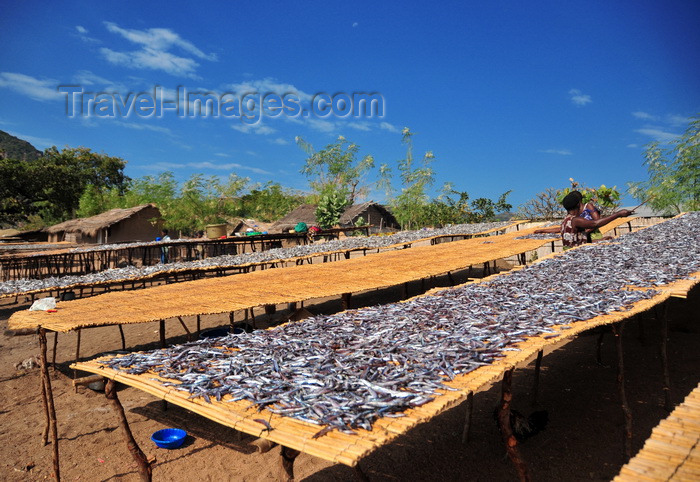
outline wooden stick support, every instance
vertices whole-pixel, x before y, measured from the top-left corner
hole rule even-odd
[[[159,329],[160,343],[162,348],[166,348],[165,324],[165,320],[160,320],[159,323]]]
[[[664,407],[666,411],[671,412],[673,409],[673,405],[671,399],[671,386],[669,369],[667,345],[668,337],[668,319],[667,315],[668,311],[668,303],[664,303],[661,307],[657,305],[655,309],[657,319],[659,319],[661,326],[661,341],[660,352],[662,360],[663,370],[663,381],[664,403]]]
[[[512,386],[512,377],[514,368],[511,368],[504,373],[502,385],[502,393],[500,405],[498,412],[498,420],[503,440],[505,444],[508,455],[515,467],[518,474],[518,477],[521,482],[526,482],[530,480],[527,467],[517,447],[517,441],[512,431],[510,422],[512,394],[511,388]]]
[[[47,405],[47,409],[49,416],[51,428],[53,470],[56,481],[60,481],[60,471],[57,426],[56,415],[52,390],[47,361],[47,348],[46,329],[40,327],[39,332],[39,336],[41,359],[41,375],[45,390]]]
[[[252,324],[254,329],[256,328],[256,321],[253,308],[252,307],[248,310],[250,310],[250,315],[252,320]]]
[[[141,479],[145,482],[150,482],[152,477],[152,468],[145,455],[141,450],[136,442],[130,429],[122,406],[117,395],[117,383],[110,379],[105,379],[105,395],[117,415],[122,434],[128,449],[137,464]]]
[[[192,336],[190,331],[185,323],[182,318],[183,317],[178,316],[177,318],[184,329],[186,333],[188,342],[191,341],[192,341]]]
[[[301,453],[297,450],[291,449],[282,445],[281,450],[281,456],[282,478],[289,482],[294,480],[294,476],[293,467],[296,457]]]
[[[53,368],[54,373],[57,371],[56,362],[57,342],[58,332],[54,331],[53,345],[52,356],[52,362],[51,364]]]
[[[341,306],[343,311],[349,309],[350,307],[350,303],[352,294],[350,293],[343,293],[341,297]]]
[[[46,385],[42,372],[40,377],[41,379],[42,401],[42,405],[44,410],[45,418],[45,425],[44,429],[42,433],[42,442],[43,446],[48,445],[48,436],[51,426],[51,422],[48,407],[48,403]]]
[[[118,326],[120,334],[122,347],[122,350],[126,350],[126,345],[125,336],[124,332],[123,327],[120,323]]]
[[[624,327],[624,321],[618,325],[613,324],[612,327],[615,338],[618,360],[618,369],[617,380],[623,414],[625,423],[624,444],[624,452],[627,459],[631,458],[632,452],[631,443],[632,445],[632,415],[627,402],[625,386],[624,371],[623,349],[622,342],[622,334]]]
[[[467,407],[462,437],[462,443],[465,444],[469,442],[470,438],[472,417],[473,413],[473,392],[470,391],[467,397]]]
[[[596,361],[599,365],[603,365],[602,362],[602,347],[604,335],[605,334],[604,327],[599,327],[600,331],[599,335],[597,339],[596,352]]]
[[[534,409],[537,405],[538,394],[539,388],[539,380],[541,368],[541,363],[543,355],[543,350],[539,350],[537,356],[535,368],[533,387],[532,402],[532,406]]]

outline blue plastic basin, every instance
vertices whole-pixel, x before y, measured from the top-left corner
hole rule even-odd
[[[152,434],[151,438],[156,445],[161,448],[172,449],[180,447],[183,443],[187,435],[184,430],[172,428],[162,429],[157,431]]]

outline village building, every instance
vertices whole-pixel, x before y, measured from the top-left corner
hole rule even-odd
[[[47,228],[50,242],[59,242],[63,241],[76,243],[93,244],[100,244],[142,241],[152,241],[159,236],[163,225],[163,221],[159,209],[153,204],[146,204],[123,209],[115,209],[87,218],[82,218],[66,221]]]
[[[341,216],[339,223],[341,227],[351,227],[357,225],[358,221],[362,218],[362,224],[374,226],[375,230],[394,229],[399,229],[399,224],[391,212],[384,206],[372,201],[353,205],[347,208]],[[295,209],[272,225],[269,232],[286,232],[295,227],[298,223],[302,222],[309,226],[318,225],[315,214],[317,205],[313,204],[303,204]]]

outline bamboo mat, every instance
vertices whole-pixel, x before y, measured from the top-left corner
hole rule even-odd
[[[676,480],[681,481],[695,481],[700,480],[700,385],[698,385],[674,411],[653,430],[651,436],[646,442],[641,451],[622,468],[620,474],[613,480],[617,482],[660,481]]]
[[[615,323],[647,310],[669,298],[671,292],[663,291],[652,298],[638,302],[630,310],[599,316],[589,320],[555,327],[556,333],[532,337],[514,346],[521,351],[504,351],[504,357],[464,375],[459,375],[452,380],[443,382],[456,391],[444,391],[442,395],[420,407],[406,410],[404,418],[380,418],[374,423],[371,431],[358,429],[355,436],[334,431],[316,439],[312,438],[322,427],[286,417],[273,414],[266,410],[259,411],[248,402],[226,402],[228,395],[219,402],[215,400],[210,404],[199,398],[189,399],[187,392],[180,392],[171,387],[164,387],[152,374],[130,375],[102,367],[99,359],[70,365],[75,369],[101,375],[168,401],[224,425],[257,437],[265,438],[277,443],[332,462],[353,466],[370,453],[383,445],[388,443],[418,424],[426,422],[466,400],[470,392],[475,392],[499,380],[507,370],[530,362],[544,348],[562,345],[578,334],[598,326]],[[273,428],[269,431],[254,419],[264,419]]]
[[[636,217],[631,216],[629,217],[624,217],[616,219],[611,222],[600,228],[601,233],[605,234],[615,230],[614,229],[630,222]]]
[[[501,235],[457,241],[430,246],[423,246],[324,264],[294,266],[282,269],[272,269],[228,277],[199,280],[159,286],[140,290],[105,293],[99,296],[58,303],[58,312],[31,311],[25,310],[13,313],[8,322],[10,329],[35,328],[39,326],[58,332],[66,332],[85,327],[148,322],[186,316],[231,312],[260,306],[297,302],[395,286],[534,250],[552,240],[514,239],[533,230],[524,230]]]
[[[266,410],[259,411],[248,402],[225,402],[231,396],[225,396],[221,402],[214,401],[210,404],[200,399],[187,399],[188,394],[162,385],[152,374],[130,375],[103,367],[98,360],[73,364],[72,368],[98,374],[141,390],[180,406],[222,424],[255,436],[264,438],[283,445],[332,462],[354,466],[364,457],[381,446],[390,442],[416,425],[430,420],[446,410],[463,402],[469,395],[498,381],[507,370],[530,363],[540,350],[561,346],[580,333],[602,325],[617,323],[649,309],[667,300],[674,293],[688,289],[700,281],[700,272],[693,274],[692,283],[687,280],[681,280],[656,289],[659,293],[649,299],[638,301],[630,309],[595,317],[589,320],[554,327],[555,332],[529,338],[513,346],[521,350],[503,352],[504,356],[490,364],[444,383],[456,391],[447,391],[423,406],[407,410],[401,418],[381,418],[375,422],[371,431],[358,429],[355,436],[334,431],[314,439],[321,427],[293,419],[272,414]],[[266,421],[273,429],[268,431],[257,419]],[[506,273],[487,278],[510,275]]]

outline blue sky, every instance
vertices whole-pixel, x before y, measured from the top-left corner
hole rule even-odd
[[[275,181],[292,188],[307,189],[307,181],[299,172],[306,156],[293,141],[298,135],[320,149],[341,135],[360,146],[360,155],[372,154],[377,162],[393,166],[405,153],[400,131],[407,126],[414,132],[414,153],[434,152],[437,189],[446,181],[476,197],[494,197],[512,188],[511,202],[516,206],[548,187],[565,187],[570,176],[589,185],[618,185],[644,179],[643,147],[652,140],[666,141],[684,132],[690,117],[700,114],[700,28],[700,1],[486,2],[237,2],[223,7],[221,3],[45,1],[7,2],[0,18],[0,129],[32,142],[38,149],[81,145],[128,160],[126,173],[133,178],[170,170],[182,181],[195,172],[226,177],[231,171],[257,182]],[[83,108],[83,115],[67,116],[67,109],[78,109],[58,87],[69,85],[87,92],[111,92],[111,99],[132,100],[141,91],[143,100],[157,86],[167,102],[178,88],[216,93],[294,93],[302,104],[317,94],[379,93],[383,99],[383,116],[318,116],[264,115],[252,126],[231,115],[217,117],[197,115],[184,118],[168,108],[150,117]],[[382,202],[384,194],[376,191],[369,197]]]

